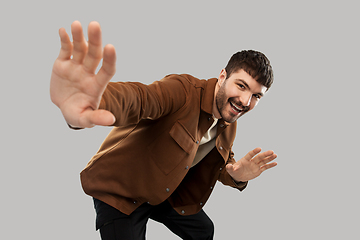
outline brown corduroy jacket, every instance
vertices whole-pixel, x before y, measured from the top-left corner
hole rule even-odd
[[[213,122],[212,114],[215,86],[218,79],[200,80],[189,75],[170,75],[149,85],[131,82],[109,83],[103,95],[99,108],[111,111],[116,118],[113,129],[105,140],[96,154],[81,173],[81,181],[84,192],[114,207],[124,213],[129,214],[142,204],[146,202],[156,206],[167,199],[179,214],[188,215],[197,213],[203,207],[210,195],[217,180],[227,185],[243,190],[248,182],[236,184],[225,169],[226,164],[235,162],[231,148],[236,134],[236,122],[229,124],[220,119],[217,126],[216,146],[203,160],[194,167],[190,168],[198,148],[201,139]]]

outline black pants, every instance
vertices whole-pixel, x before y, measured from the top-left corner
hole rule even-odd
[[[96,222],[96,228],[100,229],[100,233],[102,240],[145,240],[146,226],[149,218],[164,224],[170,230],[181,238],[187,240],[209,240],[213,239],[214,231],[214,226],[210,218],[205,213],[203,210],[196,214],[188,216],[181,216],[170,205],[167,200],[161,204],[156,206],[152,206],[148,204],[144,204],[134,211],[130,216],[122,213],[116,209],[97,199],[94,199],[94,204],[97,215]]]

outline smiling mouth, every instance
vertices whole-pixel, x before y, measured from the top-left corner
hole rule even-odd
[[[232,102],[230,102],[230,105],[233,111],[239,114],[244,111],[244,109],[238,106],[234,103]]]

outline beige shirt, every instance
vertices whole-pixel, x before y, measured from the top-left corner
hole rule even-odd
[[[196,154],[193,162],[191,166],[192,167],[196,165],[198,163],[215,147],[216,139],[215,139],[217,131],[216,125],[218,121],[218,119],[214,117],[213,116],[214,121],[210,128],[208,130],[200,141],[198,150]]]

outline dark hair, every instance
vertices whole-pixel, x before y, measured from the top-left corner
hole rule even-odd
[[[259,83],[263,85],[268,89],[270,88],[273,82],[273,73],[272,68],[268,59],[263,53],[257,51],[251,50],[243,50],[243,51],[235,53],[230,59],[225,69],[227,74],[226,79],[230,77],[232,73],[236,72],[242,69],[248,73],[251,76]]]

